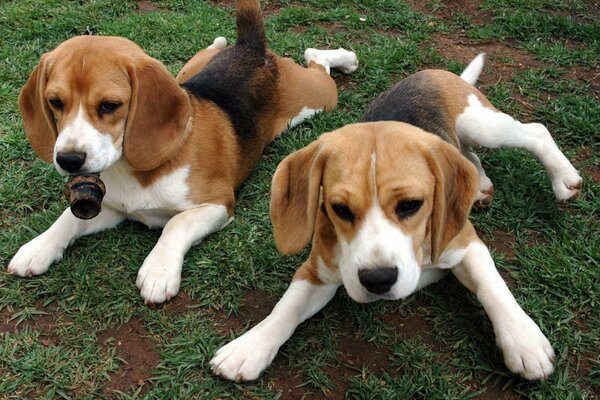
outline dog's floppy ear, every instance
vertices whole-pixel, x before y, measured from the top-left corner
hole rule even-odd
[[[41,58],[39,63],[34,69],[19,96],[19,108],[23,118],[23,123],[27,137],[37,155],[47,162],[52,162],[55,142],[57,137],[57,130],[53,114],[46,100],[45,95],[46,86],[47,82],[46,69],[49,54],[45,53]]]
[[[302,250],[310,241],[314,228],[319,201],[322,176],[328,152],[322,145],[321,141],[317,140],[306,147],[291,154],[280,163],[273,177],[271,194],[270,211],[276,245],[280,252],[287,254],[293,254]]]
[[[150,170],[156,168],[170,158],[177,149],[183,144],[186,133],[186,126],[191,116],[191,105],[188,96],[179,86],[165,67],[158,61],[150,57],[146,57],[129,67],[129,73],[132,84],[132,93],[124,140],[124,155],[127,161],[136,170]]]
[[[478,173],[474,165],[468,160],[453,146],[441,140],[436,140],[436,144],[430,147],[430,151],[426,157],[430,168],[435,178],[435,187],[432,214],[430,220],[431,248],[431,262],[436,262],[446,246],[462,229],[467,221],[478,187]]]

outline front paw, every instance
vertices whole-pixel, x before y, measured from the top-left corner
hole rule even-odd
[[[272,341],[268,336],[252,330],[222,347],[216,352],[210,363],[213,373],[224,378],[232,381],[241,382],[249,381],[257,379],[263,371],[272,361],[277,353],[278,347],[273,347]]]
[[[546,379],[553,371],[554,350],[548,340],[544,335],[539,328],[526,314],[521,320],[505,325],[501,328],[502,332],[497,335],[497,342],[503,353],[505,364],[513,373],[520,375],[524,378],[530,380],[535,380]]]
[[[64,249],[59,246],[52,240],[42,234],[21,247],[9,263],[8,270],[9,274],[17,275],[23,277],[29,277],[45,273],[49,268],[51,264],[61,259]]]
[[[180,287],[181,279],[181,270],[183,259],[167,252],[157,252],[153,251],[148,255],[138,273],[136,283],[142,297],[146,304],[156,304],[165,302],[177,295]]]

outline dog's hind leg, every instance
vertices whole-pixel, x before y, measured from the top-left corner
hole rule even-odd
[[[522,123],[499,111],[489,104],[484,105],[475,94],[471,94],[468,99],[468,105],[456,120],[457,133],[463,147],[473,147],[482,146],[490,148],[507,147],[523,148],[533,153],[544,166],[551,178],[553,190],[558,201],[567,201],[576,199],[580,193],[582,179],[577,171],[559,149],[545,126],[538,123]]]
[[[319,64],[323,66],[329,75],[331,69],[337,69],[342,72],[348,74],[354,72],[358,66],[358,60],[355,53],[341,48],[333,50],[321,50],[313,48],[310,48],[306,50],[304,55],[307,66],[310,67],[311,63]]]
[[[358,64],[356,53],[342,49],[328,50],[307,49],[305,53],[306,67],[302,67],[289,58],[277,58],[278,68],[280,75],[278,85],[278,92],[280,96],[279,103],[282,107],[276,120],[273,139],[288,127],[292,128],[300,124],[307,119],[322,111],[329,111],[337,106],[337,90],[335,81],[329,75],[331,68],[337,68],[347,73],[354,71]]]

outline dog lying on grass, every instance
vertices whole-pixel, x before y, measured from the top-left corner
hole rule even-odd
[[[219,349],[210,362],[214,373],[233,381],[255,380],[271,362],[279,349],[300,323],[315,314],[331,300],[339,286],[343,285],[351,298],[358,302],[401,299],[440,279],[449,268],[460,282],[477,295],[491,321],[507,367],[513,372],[531,380],[543,379],[553,372],[554,349],[534,321],[521,309],[498,272],[488,249],[478,237],[467,217],[474,203],[482,207],[491,203],[492,187],[471,147],[476,146],[496,147],[505,146],[523,147],[533,152],[549,172],[557,199],[561,201],[577,198],[581,185],[579,174],[559,150],[545,127],[540,124],[524,124],[498,111],[473,85],[483,68],[482,54],[470,64],[460,77],[446,71],[426,70],[410,76],[377,98],[364,114],[362,121],[322,135],[316,141],[286,157],[278,167],[273,177],[270,209],[277,248],[284,253],[298,253],[312,240],[311,255],[296,272],[288,289],[269,316],[245,334]]]
[[[259,3],[255,0],[237,0],[237,43],[227,48],[225,38],[217,38],[212,45],[196,54],[174,79],[163,65],[126,38],[86,36],[71,38],[43,56],[21,92],[19,103],[27,136],[37,154],[64,175],[99,174],[107,189],[99,214],[91,219],[77,219],[68,208],[48,230],[21,247],[9,264],[8,271],[21,277],[45,273],[51,264],[61,259],[65,249],[79,237],[113,227],[127,219],[139,221],[152,228],[163,228],[162,235],[139,269],[136,283],[146,303],[161,303],[178,294],[184,256],[189,249],[208,235],[225,227],[233,218],[234,192],[256,165],[264,148],[289,126],[297,124],[317,112],[334,108],[337,102],[337,88],[329,73],[331,67],[348,73],[357,68],[356,54],[343,49],[331,50],[308,49],[305,53],[307,69],[286,58],[281,58],[268,50]]]

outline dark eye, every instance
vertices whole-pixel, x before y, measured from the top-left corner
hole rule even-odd
[[[338,216],[340,218],[351,223],[354,222],[355,217],[353,213],[351,211],[346,205],[340,203],[336,203],[331,206],[333,210]]]
[[[399,218],[405,218],[410,216],[416,213],[421,207],[423,203],[423,200],[416,199],[418,200],[402,200],[397,204],[395,212]]]
[[[64,106],[61,100],[57,98],[51,98],[53,99],[49,99],[49,104],[54,108],[58,110],[62,110]]]
[[[102,116],[107,114],[111,114],[117,110],[121,105],[121,103],[115,102],[101,102],[98,109],[98,113],[102,118]]]

